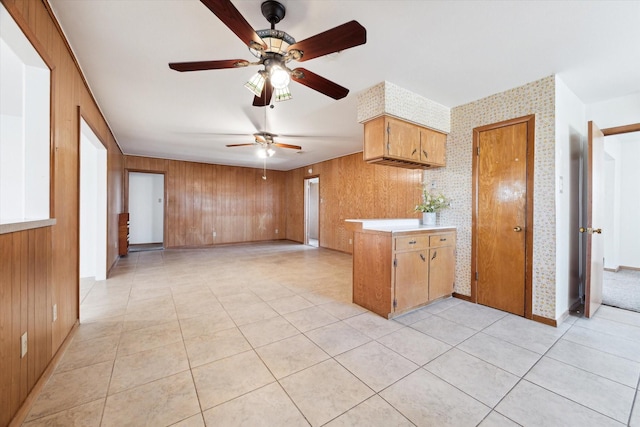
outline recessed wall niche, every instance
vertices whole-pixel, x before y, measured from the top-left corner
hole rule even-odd
[[[51,70],[39,54],[2,4],[0,3],[0,195],[0,225],[25,222],[50,218],[50,131]]]

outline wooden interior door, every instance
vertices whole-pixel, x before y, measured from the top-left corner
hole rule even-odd
[[[533,144],[533,116],[476,129],[474,135],[476,146],[475,178],[474,241],[474,255],[473,259],[474,275],[475,295],[478,303],[519,315],[530,317],[530,297],[528,297],[528,284],[530,257],[527,253],[530,246],[527,241],[530,237],[530,212],[532,200],[529,196],[533,183],[528,181],[528,164],[533,162],[528,155],[528,146]]]
[[[605,192],[603,175],[604,165],[604,134],[591,120],[588,124],[588,139],[586,173],[587,199],[587,226],[580,229],[581,232],[586,232],[586,259],[585,290],[585,317],[592,317],[596,312],[602,303],[604,256],[604,243],[601,229],[599,228],[603,222],[604,218],[603,204]]]

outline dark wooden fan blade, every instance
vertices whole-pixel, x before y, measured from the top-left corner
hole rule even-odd
[[[321,56],[340,51],[366,43],[366,29],[356,21],[354,20],[301,41],[294,44],[289,47],[289,51],[294,49],[302,52],[302,56],[298,61],[303,62]]]
[[[343,87],[323,77],[309,71],[303,68],[295,68],[291,74],[291,78],[297,82],[337,100],[345,97],[349,93],[349,89]]]
[[[266,81],[262,93],[260,97],[256,96],[254,97],[253,106],[265,106],[269,105],[272,97],[273,91],[272,86],[269,81]]]
[[[267,47],[251,26],[229,0],[200,0],[206,6],[233,32],[250,48],[254,43],[265,48]]]
[[[236,68],[245,67],[249,65],[248,61],[240,59],[236,59],[232,60],[199,61],[195,62],[183,62],[169,63],[169,67],[174,70],[182,72],[189,71],[211,70],[216,69]]]
[[[288,144],[278,143],[272,143],[271,145],[278,147],[284,148],[288,148],[293,149],[300,150],[303,148],[300,146],[292,145]]]
[[[228,147],[233,147],[248,146],[252,146],[256,144],[254,143],[245,143],[243,144],[230,144],[225,146]]]

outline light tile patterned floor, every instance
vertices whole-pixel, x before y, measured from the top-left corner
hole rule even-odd
[[[102,282],[82,281],[81,325],[59,365],[32,408],[25,425],[134,426],[408,426],[412,425],[455,426],[640,426],[640,398],[637,391],[640,374],[640,314],[604,306],[593,320],[571,318],[558,329],[458,299],[445,300],[393,320],[385,320],[351,303],[351,255],[282,242],[190,250],[174,250],[134,253],[120,260],[109,280]]]

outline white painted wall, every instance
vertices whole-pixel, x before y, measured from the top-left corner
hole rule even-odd
[[[81,118],[80,152],[80,278],[93,277],[97,280],[106,280],[107,264],[107,153],[106,149],[85,121]]]
[[[556,179],[556,192],[555,196],[556,210],[556,319],[561,318],[573,304],[579,300],[580,272],[580,235],[578,230],[580,226],[581,156],[583,144],[586,140],[587,129],[586,122],[586,107],[582,102],[564,83],[560,77],[556,76],[556,83],[555,102],[556,106],[555,129],[556,143],[555,147]]]
[[[163,241],[164,197],[164,175],[160,174],[129,172],[129,186],[130,244],[159,243]]]

